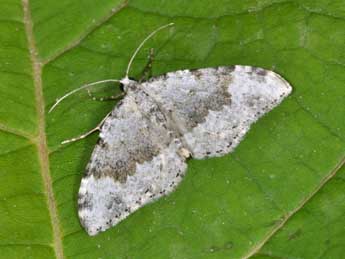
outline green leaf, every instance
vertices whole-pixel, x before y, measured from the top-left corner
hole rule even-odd
[[[0,247],[0,258],[261,258],[342,258],[345,251],[344,208],[345,150],[345,2],[340,0],[290,1],[192,0],[188,1],[136,0],[125,2],[118,0],[91,1],[51,0],[0,0]],[[221,158],[189,161],[187,175],[183,182],[173,194],[141,209],[113,228],[94,237],[89,237],[78,222],[76,201],[80,181],[98,135],[64,146],[58,144],[63,140],[76,136],[94,127],[115,104],[91,101],[86,94],[81,93],[67,99],[51,114],[46,113],[55,99],[85,83],[103,79],[123,77],[130,56],[144,37],[158,27],[173,21],[176,27],[161,32],[148,42],[135,60],[130,75],[137,78],[146,63],[149,49],[154,48],[157,55],[152,69],[155,75],[184,68],[188,69],[223,65],[244,64],[272,69],[286,78],[294,87],[293,94],[279,106],[255,124],[235,152]],[[109,84],[101,93],[110,94],[120,90]]]

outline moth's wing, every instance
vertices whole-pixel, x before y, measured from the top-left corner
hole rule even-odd
[[[134,211],[151,201],[172,191],[182,179],[186,168],[185,158],[183,154],[184,150],[179,140],[175,138],[174,134],[166,129],[166,119],[154,102],[142,91],[129,93],[113,111],[105,121],[100,132],[100,139],[93,152],[80,186],[78,200],[80,221],[90,236],[94,235],[116,224]]]
[[[142,84],[143,89],[156,100],[173,122],[175,126],[183,135],[182,140],[195,158],[202,158],[216,156],[221,156],[233,150],[238,144],[249,129],[252,123],[279,104],[292,90],[288,82],[274,72],[258,68],[238,65],[231,67],[205,68],[191,71],[187,70],[172,72],[156,78]]]

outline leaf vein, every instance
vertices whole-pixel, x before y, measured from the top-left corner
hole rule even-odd
[[[116,8],[112,8],[110,12],[97,23],[94,24],[88,28],[77,38],[69,44],[64,48],[58,51],[53,55],[47,59],[43,61],[44,66],[45,65],[52,62],[53,61],[67,52],[80,44],[80,42],[102,25],[110,19],[117,13],[127,6],[128,4],[128,0],[125,0],[124,2],[117,7]]]
[[[33,25],[30,11],[29,0],[22,0],[22,4],[23,8],[25,29],[32,66],[34,86],[35,91],[38,127],[38,136],[37,147],[41,172],[41,176],[43,180],[43,183],[47,200],[48,209],[50,214],[53,234],[53,245],[55,253],[57,259],[63,259],[64,257],[60,228],[60,224],[57,211],[50,173],[49,163],[49,159],[45,129],[45,109],[42,85],[42,65],[38,59],[33,30]]]
[[[322,179],[320,183],[310,194],[310,195],[301,200],[300,204],[294,209],[286,214],[280,222],[269,232],[267,234],[260,243],[256,244],[246,255],[241,258],[246,259],[247,259],[256,254],[257,254],[264,245],[281,229],[283,228],[288,221],[293,216],[309,202],[327,182],[333,178],[339,170],[345,163],[345,156],[344,156],[331,172]]]

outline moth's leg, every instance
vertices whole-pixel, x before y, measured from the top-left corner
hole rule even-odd
[[[139,82],[140,83],[145,80],[151,77],[152,77],[152,66],[154,59],[154,49],[152,48],[151,47],[148,58],[148,62],[142,72],[142,76],[140,77]]]
[[[125,95],[125,93],[123,92],[117,95],[115,95],[104,97],[97,97],[93,95],[89,89],[87,91],[89,96],[92,100],[99,101],[104,101],[115,100]]]
[[[109,112],[96,127],[81,135],[77,137],[71,139],[65,140],[62,142],[61,143],[61,144],[65,144],[77,141],[83,139],[91,134],[96,131],[99,131],[101,127],[106,119],[110,114],[112,112]]]

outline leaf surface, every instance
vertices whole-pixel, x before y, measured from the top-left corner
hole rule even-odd
[[[118,0],[90,1],[54,0],[0,0],[0,157],[0,258],[256,258],[341,258],[345,251],[344,222],[345,132],[345,51],[345,5],[343,1],[277,1],[203,0],[180,1],[137,0],[125,2]],[[113,228],[95,237],[89,237],[81,227],[77,215],[77,194],[81,177],[97,139],[97,134],[70,145],[61,146],[60,142],[78,135],[94,127],[113,107],[114,103],[94,102],[83,92],[67,99],[52,113],[48,114],[48,110],[57,98],[85,83],[108,78],[122,78],[133,51],[147,35],[157,27],[170,22],[175,22],[174,28],[160,32],[145,45],[134,62],[129,76],[138,78],[147,61],[148,50],[154,47],[156,55],[152,74],[157,75],[176,70],[236,64],[258,66],[276,71],[289,81],[294,89],[292,94],[279,106],[256,123],[235,151],[224,157],[205,160],[190,160],[185,180],[174,193],[141,209]],[[113,94],[120,90],[112,84],[94,91],[98,94]]]

